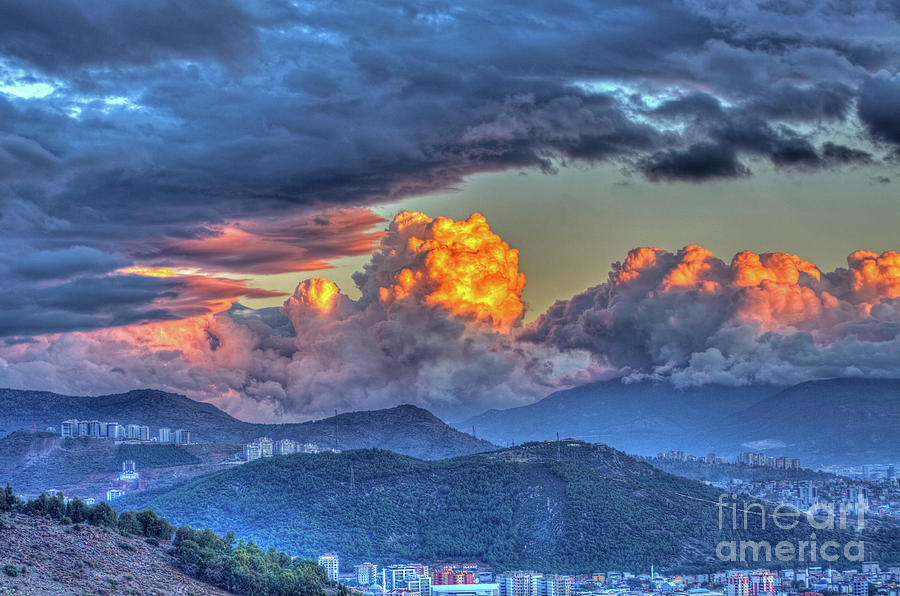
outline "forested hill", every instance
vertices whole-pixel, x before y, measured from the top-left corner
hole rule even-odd
[[[127,496],[120,506],[140,509],[151,508],[179,524],[208,526],[215,530],[233,529],[258,543],[302,556],[334,551],[342,557],[342,563],[454,560],[479,560],[497,569],[530,568],[571,572],[616,568],[635,570],[657,568],[681,569],[722,568],[714,553],[719,540],[808,540],[809,526],[790,532],[754,529],[750,534],[719,530],[716,502],[721,491],[697,482],[670,475],[608,447],[573,441],[534,443],[482,454],[428,462],[379,450],[274,457],[199,478],[176,488]],[[900,541],[896,533],[871,537],[865,549],[880,561],[900,561]],[[820,540],[843,538],[821,529]]]
[[[340,450],[377,447],[425,459],[437,459],[495,449],[495,445],[451,428],[427,410],[410,405],[402,405],[386,409],[343,413],[316,421],[284,424],[257,424],[238,420],[210,404],[193,400],[181,395],[148,389],[102,396],[69,396],[46,392],[0,389],[0,438],[21,429],[59,429],[61,421],[71,418],[149,425],[154,436],[159,427],[182,428],[190,430],[194,442],[243,443],[264,435],[276,440],[284,438],[316,443],[323,447],[334,447]]]

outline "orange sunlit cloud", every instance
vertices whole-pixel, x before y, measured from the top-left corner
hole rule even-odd
[[[849,275],[826,279],[816,265],[795,255],[775,252],[756,253],[745,251],[737,253],[728,267],[710,251],[697,245],[689,245],[675,255],[659,249],[644,247],[630,251],[627,260],[611,274],[611,281],[617,285],[627,284],[643,276],[661,276],[658,288],[662,293],[678,291],[699,291],[712,295],[733,296],[737,307],[734,313],[735,321],[756,322],[766,330],[785,326],[816,327],[824,316],[839,319],[854,315],[867,316],[873,305],[884,299],[900,296],[900,253],[889,251],[879,255],[869,251],[857,251],[848,256]]]
[[[179,275],[175,269],[166,267],[132,266],[131,267],[121,268],[115,271],[115,273],[123,275],[130,275],[128,274],[150,277],[155,277],[166,278],[175,277]]]
[[[800,273],[805,273],[813,277],[817,280],[821,280],[821,273],[815,265],[792,254],[767,252],[758,255],[749,251],[743,251],[735,256],[731,264],[735,284],[742,287],[758,285],[764,280],[797,284],[800,278]]]
[[[338,287],[332,282],[326,279],[320,278],[310,278],[300,283],[295,290],[294,295],[289,298],[288,303],[294,302],[311,307],[316,311],[323,314],[327,314],[331,312],[339,295]]]
[[[715,258],[712,252],[698,245],[688,245],[681,252],[681,262],[669,272],[663,282],[663,290],[667,291],[673,288],[682,287],[697,287],[703,291],[714,292],[718,286],[718,282],[704,278],[705,274],[711,270],[711,263]]]
[[[160,246],[155,257],[192,265],[205,271],[253,274],[277,274],[328,269],[335,258],[368,254],[373,251],[383,232],[372,229],[385,221],[382,217],[367,209],[335,209],[289,217],[236,221],[223,225],[206,227],[198,238],[171,240]]]
[[[865,300],[880,297],[896,298],[900,296],[900,252],[892,251],[887,251],[879,255],[873,252],[865,250],[857,250],[847,257],[847,261],[851,271],[852,279],[852,288],[859,297]]]
[[[456,315],[472,316],[477,320],[487,322],[499,329],[507,330],[521,318],[524,309],[521,294],[527,279],[518,270],[518,251],[512,248],[490,229],[484,217],[476,212],[463,222],[441,217],[433,219],[421,213],[405,212],[397,215],[393,225],[397,233],[406,240],[405,248],[410,259],[424,266],[418,269],[404,268],[393,276],[392,284],[379,288],[379,297],[384,302],[406,299],[418,291],[423,292],[425,304],[443,306]]]

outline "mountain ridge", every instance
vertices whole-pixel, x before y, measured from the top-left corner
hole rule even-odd
[[[650,456],[673,449],[704,456],[710,452],[732,457],[743,451],[761,451],[770,456],[785,456],[801,459],[804,464],[850,464],[896,462],[900,454],[891,443],[891,431],[900,424],[900,379],[841,378],[813,380],[786,387],[770,386],[729,387],[712,385],[679,389],[667,383],[624,383],[618,379],[591,383],[554,393],[530,405],[504,410],[491,410],[452,425],[462,431],[475,427],[479,435],[499,444],[532,440],[549,440],[559,434],[607,444],[637,455]]]
[[[206,402],[200,402],[179,394],[150,389],[98,396],[69,396],[48,392],[0,389],[0,437],[21,429],[59,429],[60,422],[69,418],[117,421],[122,424],[137,423],[151,426],[151,437],[159,427],[184,428],[192,432],[192,440],[200,442],[243,443],[262,436],[278,439],[285,438],[341,449],[380,447],[428,459],[438,459],[496,448],[491,443],[453,429],[429,411],[414,405],[406,404],[378,410],[347,412],[323,419],[298,423],[261,424],[242,421]]]

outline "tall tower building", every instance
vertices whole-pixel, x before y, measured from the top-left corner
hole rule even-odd
[[[338,580],[339,570],[339,557],[334,554],[329,553],[321,555],[318,559],[318,565],[325,568],[329,580],[336,581]]]
[[[749,596],[750,590],[749,578],[745,575],[741,573],[735,573],[727,576],[726,589],[726,596]]]
[[[751,596],[762,596],[766,594],[774,594],[775,590],[774,583],[774,574],[767,570],[752,572],[749,578],[749,592]]]

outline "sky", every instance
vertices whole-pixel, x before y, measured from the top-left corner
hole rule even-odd
[[[152,386],[204,399],[248,419],[309,419],[337,409],[370,409],[410,401],[449,416],[529,403],[557,389],[609,377],[690,385],[784,384],[832,376],[900,377],[900,263],[895,200],[900,110],[900,5],[890,0],[729,2],[311,2],[51,2],[40,5],[0,0],[0,272],[7,283],[0,297],[0,386],[92,394]]]

